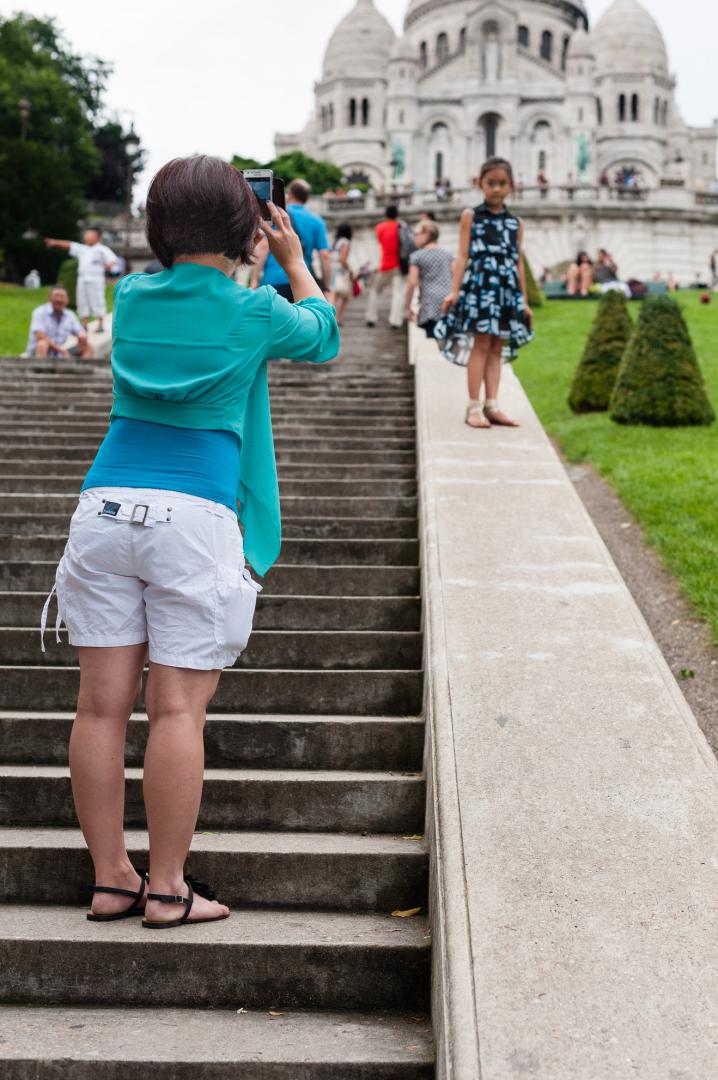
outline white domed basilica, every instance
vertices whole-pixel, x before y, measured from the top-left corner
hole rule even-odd
[[[584,182],[593,185],[617,175],[636,176],[647,189],[677,182],[697,189],[715,182],[717,128],[687,127],[679,112],[664,39],[656,21],[638,0],[616,0],[591,30],[583,0],[410,0],[400,39],[371,0],[359,0],[330,37],[316,91],[316,111],[301,134],[277,136],[277,152],[297,148],[341,166],[349,178],[369,180],[375,189],[424,190],[447,178],[456,189],[468,186],[485,158],[498,153],[512,160],[517,176],[531,186],[541,171],[550,183]]]

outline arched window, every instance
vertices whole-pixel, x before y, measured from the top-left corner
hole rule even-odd
[[[370,116],[370,102],[368,98],[364,98],[361,105],[362,119],[362,126],[366,127],[369,126]]]
[[[553,34],[549,31],[543,31],[541,39],[540,54],[542,58],[548,62],[551,62],[553,57]]]
[[[660,120],[660,99],[655,97],[654,104],[654,124],[659,126]]]
[[[633,93],[631,99],[631,120],[636,123],[640,117],[640,111],[639,94]]]
[[[547,154],[546,150],[539,150],[538,159],[538,171],[545,173],[547,169]]]
[[[435,164],[434,175],[435,183],[444,179],[444,153],[438,150],[435,155]]]
[[[567,65],[567,60],[568,52],[570,41],[570,37],[566,36],[563,39],[562,47],[561,62],[561,70],[565,72]]]
[[[357,122],[357,101],[355,98],[351,98],[349,102],[349,126],[356,126]]]
[[[596,102],[596,112],[598,126],[603,124],[603,107],[601,99],[597,97]]]
[[[441,63],[446,60],[449,54],[449,41],[448,36],[444,31],[437,36],[436,51],[437,62]]]
[[[498,23],[492,21],[485,24],[483,28],[483,36],[481,54],[481,65],[482,79],[486,82],[493,83],[499,81],[502,76],[502,45]]]
[[[524,25],[520,25],[518,28],[518,44],[525,48],[530,48],[530,31],[528,27]]]
[[[431,125],[429,141],[429,153],[434,169],[434,181],[445,178],[448,163],[451,156],[451,136],[448,126],[442,122],[437,122]]]
[[[405,114],[404,110],[400,110],[398,116],[398,123],[403,126],[405,123]]]
[[[500,118],[497,114],[491,113],[487,113],[481,117],[479,123],[480,129],[483,133],[484,137],[484,157],[487,158],[495,156],[497,152],[498,136],[498,131],[500,122]]]
[[[553,146],[553,131],[550,123],[546,120],[542,120],[537,122],[534,126],[531,139],[536,149],[536,155],[537,171],[546,173],[549,165],[549,151]]]
[[[334,128],[334,104],[330,103],[328,111],[328,124],[330,129]]]
[[[459,47],[460,51],[465,51],[466,47],[467,31],[465,26],[460,30],[459,39]]]
[[[625,122],[626,118],[626,95],[622,93],[619,95],[618,102],[618,118],[619,122]]]
[[[668,101],[664,99],[662,106],[662,125],[667,127],[668,121]]]
[[[583,107],[579,106],[577,112],[577,118],[579,123],[583,123],[584,119],[584,111]]]
[[[428,65],[428,47],[426,41],[422,41],[420,45],[419,52],[419,57],[420,67],[425,70]]]

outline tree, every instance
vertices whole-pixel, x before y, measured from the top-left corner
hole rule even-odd
[[[524,267],[529,305],[532,310],[543,306],[544,300],[543,291],[538,287],[529,260],[524,252],[522,256]]]
[[[0,247],[8,269],[17,278],[34,265],[50,276],[60,263],[58,253],[45,251],[42,245],[42,233],[74,236],[82,210],[84,190],[99,167],[100,155],[94,143],[94,124],[99,111],[109,69],[101,60],[83,58],[73,54],[54,21],[19,14],[9,18],[0,18]],[[22,97],[30,100],[31,112],[24,125],[17,106]]]
[[[235,155],[230,163],[239,170],[252,169],[261,169],[265,167],[256,159]]]
[[[633,326],[625,296],[622,292],[613,290],[606,293],[602,298],[581,359],[575,374],[569,397],[569,404],[574,413],[600,412],[608,409],[622,358],[633,333]]]
[[[142,172],[144,154],[142,150],[129,155],[127,145],[127,134],[119,123],[108,120],[96,129],[93,139],[100,156],[99,170],[86,187],[85,194],[87,198],[101,202],[119,203],[126,205],[128,197],[128,183],[131,174]]]
[[[342,170],[332,163],[315,159],[298,150],[284,154],[265,164],[260,164],[256,159],[246,158],[236,155],[232,160],[232,164],[239,169],[248,169],[265,168],[272,169],[276,175],[288,183],[295,179],[305,179],[311,186],[313,194],[320,195],[339,186],[342,182]]]
[[[715,421],[715,414],[709,400],[687,326],[679,306],[673,297],[656,295],[643,301],[636,331],[622,360],[610,405],[610,418],[618,423],[666,426],[709,425]]]

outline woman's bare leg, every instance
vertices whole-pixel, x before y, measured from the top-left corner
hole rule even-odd
[[[338,296],[336,299],[336,315],[338,324],[341,326],[348,301],[345,296]]]
[[[585,264],[580,268],[580,278],[581,296],[588,296],[589,293],[594,284],[594,274],[592,266]]]
[[[517,423],[505,415],[498,407],[498,398],[501,379],[503,340],[498,337],[492,337],[487,360],[485,377],[486,389],[486,403],[485,412],[488,419],[494,424],[499,426],[516,427]]]
[[[568,269],[566,282],[567,286],[567,293],[570,295],[576,295],[579,290],[579,282],[581,270],[577,263],[572,263]]]
[[[147,647],[143,644],[122,648],[79,648],[81,678],[77,714],[70,741],[70,763],[74,800],[78,818],[95,867],[96,884],[135,891],[141,882],[127,855],[124,834],[125,776],[124,769],[124,750],[127,724],[138,696]],[[94,898],[92,909],[95,914],[113,914],[128,907],[129,899],[99,894]]]
[[[201,801],[204,767],[204,743],[203,736],[207,707],[216,690],[221,671],[194,671],[151,664],[145,696],[150,729],[144,767],[144,794],[150,840],[150,893],[187,896],[188,890],[184,882],[184,866],[194,833]],[[177,906],[148,900],[146,917],[152,921],[171,921],[181,917],[182,909]],[[196,896],[191,918],[210,918],[226,913],[229,909]]]

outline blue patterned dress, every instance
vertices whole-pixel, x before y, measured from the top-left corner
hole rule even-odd
[[[476,335],[489,334],[504,339],[504,359],[515,360],[520,348],[532,340],[533,336],[526,323],[525,306],[519,279],[519,219],[504,208],[494,214],[485,203],[474,210],[467,267],[456,304],[436,325],[435,334],[443,355],[452,362],[465,367],[468,363]]]

